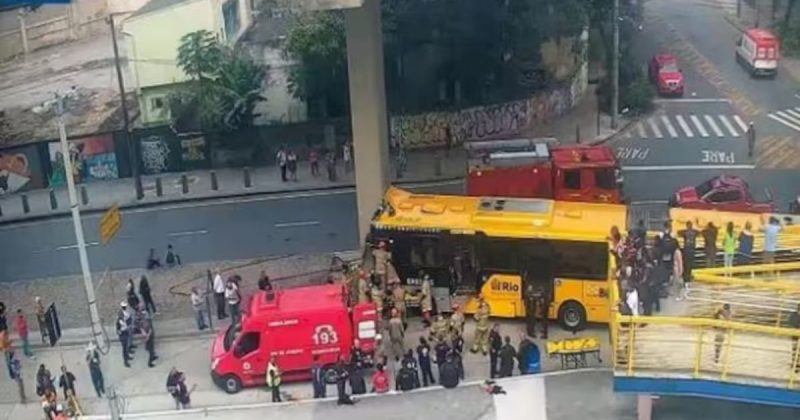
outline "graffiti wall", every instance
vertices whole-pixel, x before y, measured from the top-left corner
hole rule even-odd
[[[0,195],[36,188],[40,188],[44,187],[44,178],[38,152],[34,145],[0,151]]]
[[[167,140],[164,136],[158,135],[151,135],[142,138],[140,143],[141,163],[146,174],[155,174],[177,170],[178,169],[171,166],[171,158],[174,159],[174,153],[171,149]]]
[[[390,137],[393,145],[401,144],[410,149],[440,146],[444,144],[445,128],[450,127],[454,145],[469,141],[506,138],[523,134],[526,129],[545,122],[562,115],[572,108],[580,99],[586,90],[588,73],[588,66],[584,64],[567,85],[548,91],[540,93],[530,98],[498,104],[464,109],[459,111],[430,113],[407,116],[395,116],[390,119]]]
[[[69,153],[73,168],[73,175],[76,183],[100,180],[117,179],[119,176],[115,146],[112,133],[73,140],[69,140]],[[50,178],[50,186],[57,187],[65,184],[64,162],[60,142],[52,142],[48,144],[49,155],[52,171]]]

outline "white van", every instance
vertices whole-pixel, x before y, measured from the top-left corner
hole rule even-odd
[[[743,65],[748,71],[752,77],[763,75],[771,77],[775,76],[777,72],[779,57],[780,55],[778,38],[769,31],[764,29],[756,28],[746,30],[737,41],[736,56],[737,62]]]

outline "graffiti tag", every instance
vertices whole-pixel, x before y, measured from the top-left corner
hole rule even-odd
[[[150,136],[143,139],[141,143],[141,148],[142,162],[146,173],[160,173],[166,171],[168,167],[168,159],[170,151],[168,146],[164,140],[159,136]]]

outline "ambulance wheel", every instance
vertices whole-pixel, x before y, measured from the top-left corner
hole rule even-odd
[[[561,326],[566,330],[575,331],[583,330],[585,328],[587,321],[586,309],[579,303],[574,301],[570,301],[565,303],[559,308],[558,319]]]
[[[240,392],[242,385],[241,381],[236,375],[230,374],[223,377],[223,386],[225,391],[230,394],[234,394]]]

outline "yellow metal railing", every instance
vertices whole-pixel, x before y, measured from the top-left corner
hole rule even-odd
[[[680,315],[686,316],[711,318],[723,304],[729,304],[734,312],[734,321],[779,327],[786,326],[789,314],[797,309],[800,304],[800,263],[783,263],[779,264],[744,266],[729,268],[719,268],[695,270],[693,274],[694,280],[688,287],[686,306]]]
[[[619,376],[648,376],[704,379],[794,389],[800,389],[800,362],[796,343],[800,336],[800,330],[700,318],[625,316],[616,315],[612,328],[612,340],[615,374]]]

